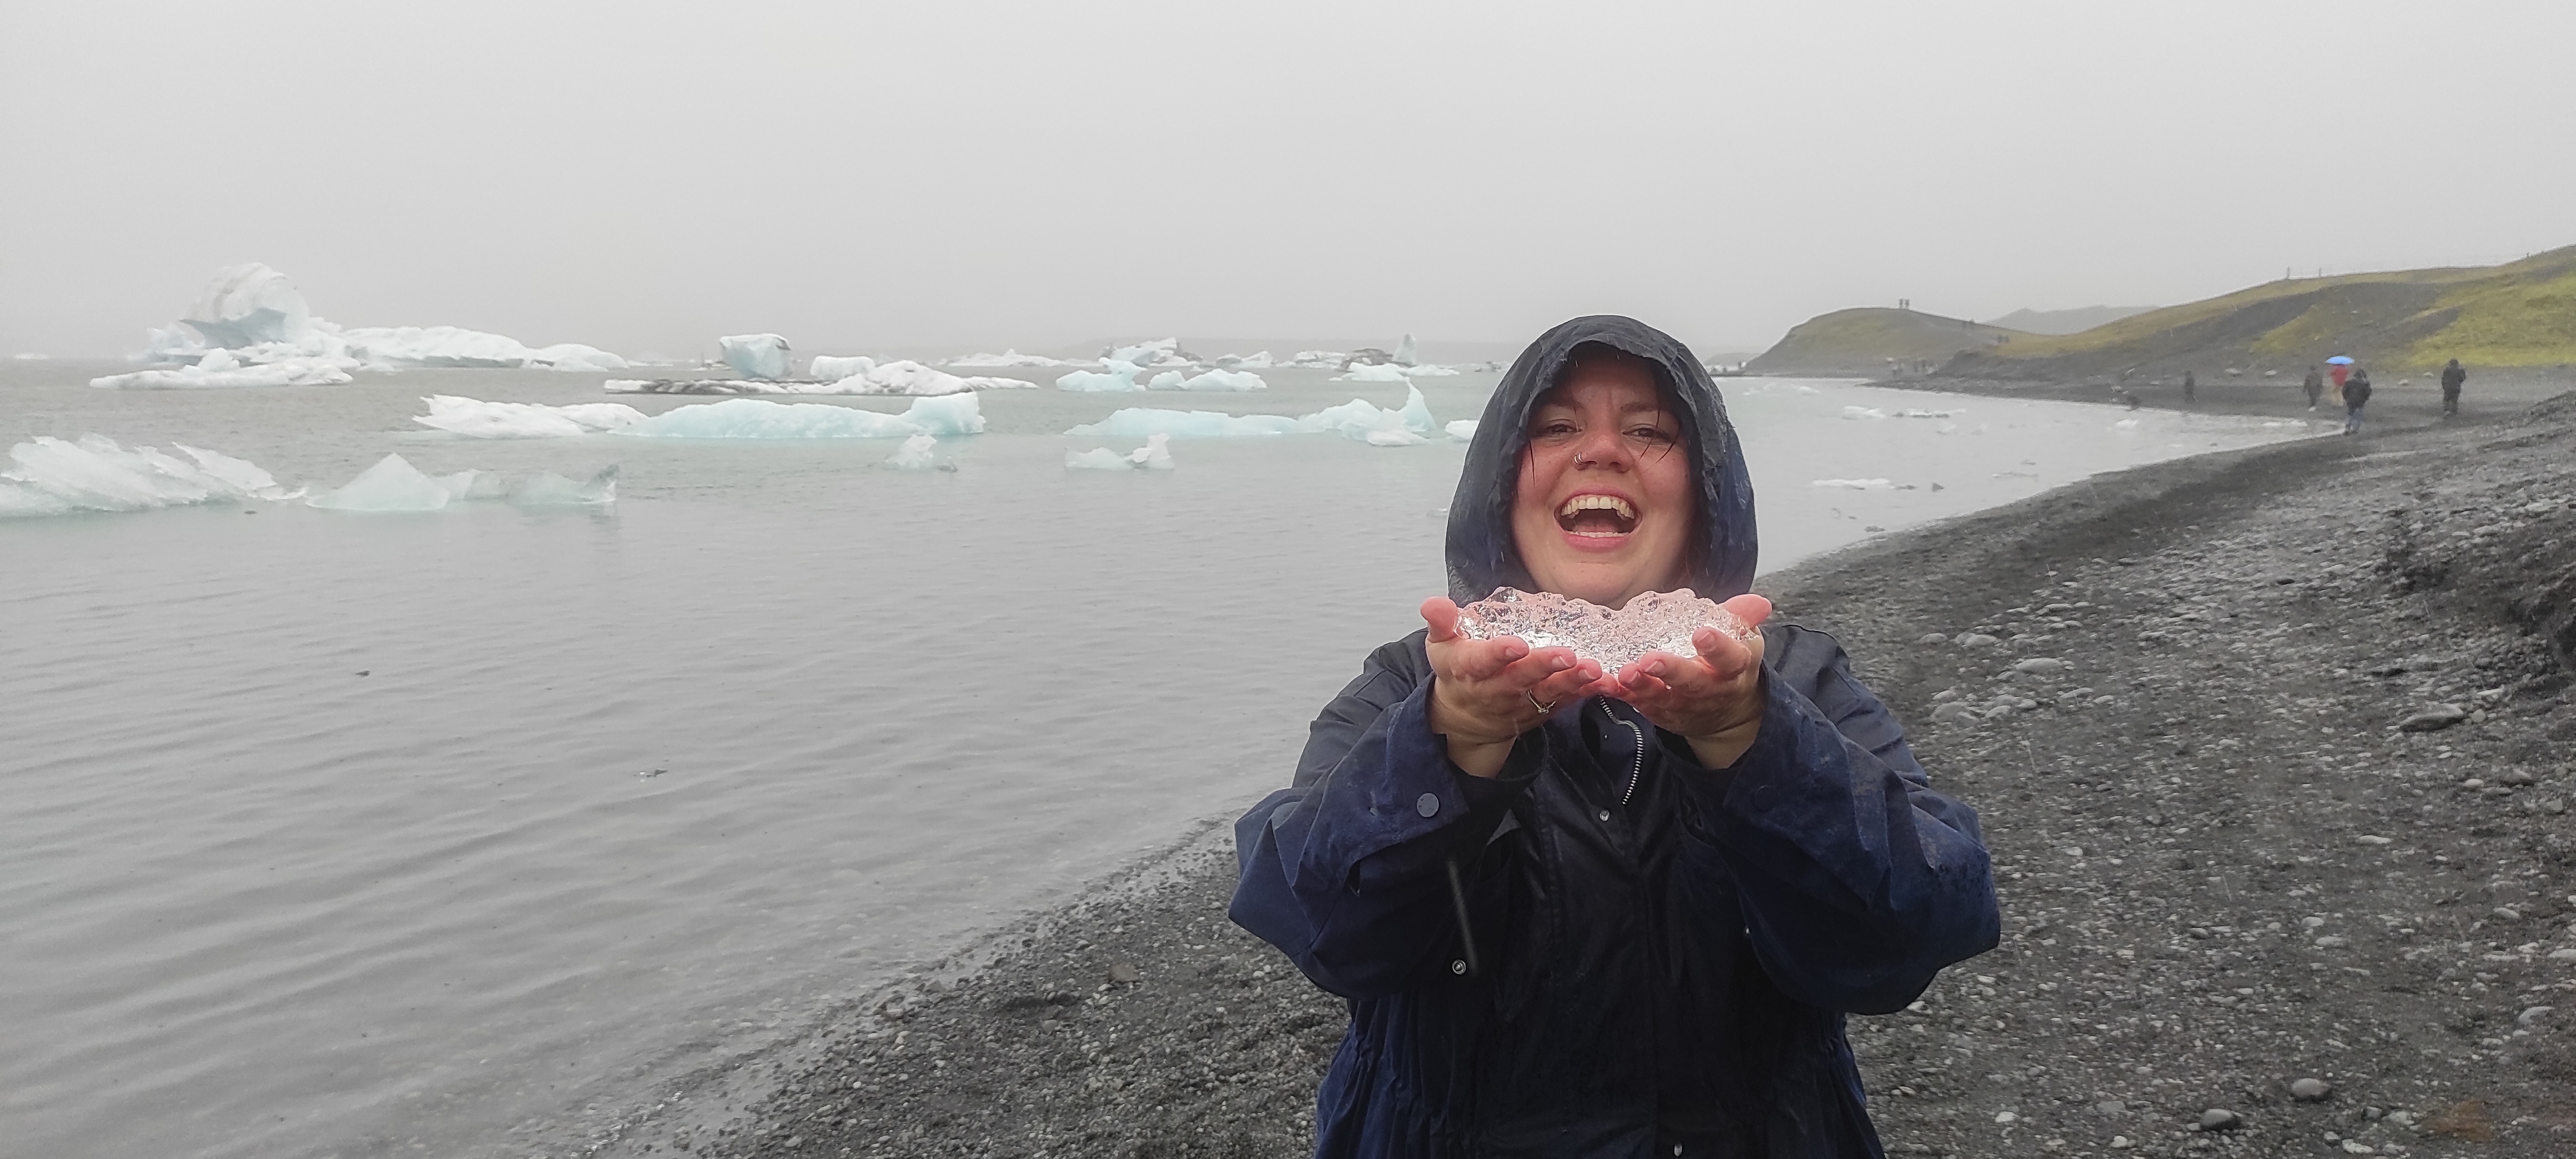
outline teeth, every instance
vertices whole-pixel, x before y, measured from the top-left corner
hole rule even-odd
[[[1612,511],[1623,519],[1633,520],[1637,517],[1631,505],[1618,497],[1599,494],[1589,494],[1573,497],[1560,508],[1559,516],[1570,516],[1578,511],[1595,509]]]

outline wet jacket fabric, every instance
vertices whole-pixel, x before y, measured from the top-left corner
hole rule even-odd
[[[2446,365],[2440,375],[2440,385],[2445,392],[2457,393],[2461,390],[2467,377],[2464,369],[2455,361]]]
[[[1317,1097],[1321,1157],[1666,1156],[1819,1159],[1880,1155],[1843,1029],[1844,1014],[1901,1010],[1943,966],[1994,946],[1999,926],[1988,860],[1973,811],[1932,791],[1895,718],[1855,677],[1831,636],[1791,626],[1765,626],[1764,716],[1752,748],[1728,770],[1701,768],[1687,745],[1616,700],[1586,699],[1519,737],[1498,778],[1475,779],[1456,767],[1427,723],[1431,673],[1422,632],[1377,648],[1315,721],[1291,786],[1267,797],[1237,823],[1240,877],[1232,918],[1283,951],[1315,983],[1348,1000],[1352,1022]],[[1463,598],[1527,578],[1511,548],[1507,516],[1528,412],[1580,344],[1597,341],[1652,360],[1681,416],[1702,482],[1695,582],[1717,598],[1742,592],[1752,579],[1752,497],[1722,404],[1704,372],[1679,343],[1628,318],[1586,318],[1556,328],[1525,352],[1498,388],[1468,453],[1447,539],[1450,585]]]
[[[2344,404],[2348,409],[2358,410],[2364,406],[2370,398],[2373,390],[2368,374],[2364,372],[2357,372],[2343,387],[2342,396]]]

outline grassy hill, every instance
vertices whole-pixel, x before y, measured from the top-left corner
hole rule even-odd
[[[2067,336],[2018,334],[1990,347],[1965,351],[1941,368],[1943,377],[2075,381],[2130,373],[2157,376],[2238,368],[2250,373],[2278,369],[2286,377],[2335,354],[2349,355],[2382,373],[2423,373],[2455,356],[2474,369],[2576,367],[2576,245],[2499,266],[2396,271],[2271,282],[2207,300],[2146,312]]]
[[[2021,309],[1990,320],[1990,324],[2002,328],[2040,335],[2065,335],[2077,333],[2155,309],[2150,306],[2096,306],[2051,310]]]
[[[2033,336],[1953,318],[1896,308],[1853,308],[1820,315],[1791,329],[1777,344],[1747,364],[1748,373],[1875,377],[1893,373],[1901,363],[1928,362],[1938,366],[1965,351],[1983,350]]]

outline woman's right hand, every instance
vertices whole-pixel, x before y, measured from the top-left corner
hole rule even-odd
[[[1512,744],[1520,734],[1546,721],[1556,704],[1603,677],[1598,663],[1578,659],[1571,648],[1532,649],[1516,636],[1475,640],[1458,634],[1459,607],[1446,597],[1433,597],[1422,604],[1421,613],[1429,627],[1425,645],[1435,674],[1428,711],[1431,730],[1446,737],[1450,758],[1469,774],[1488,778],[1498,775]]]

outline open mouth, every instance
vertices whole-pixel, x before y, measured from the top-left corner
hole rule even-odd
[[[1604,494],[1582,494],[1570,498],[1557,510],[1556,519],[1561,529],[1573,535],[1591,538],[1614,538],[1634,532],[1638,522],[1637,512],[1629,502],[1617,496]]]

